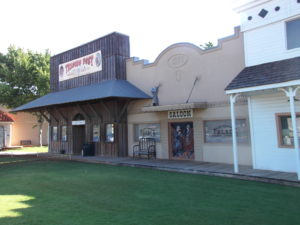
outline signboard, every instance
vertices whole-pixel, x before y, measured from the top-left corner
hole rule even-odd
[[[168,119],[177,119],[192,118],[193,116],[193,110],[191,109],[186,109],[184,110],[180,110],[168,111]]]
[[[79,120],[77,121],[72,121],[72,125],[85,125],[85,120]]]
[[[59,81],[62,81],[77,77],[88,74],[100,71],[102,70],[102,56],[101,51],[98,51],[91,54],[85,56],[59,65]]]

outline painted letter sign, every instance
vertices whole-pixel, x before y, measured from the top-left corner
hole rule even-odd
[[[100,50],[89,55],[64,63],[59,65],[59,81],[62,81],[77,77],[88,74],[103,70],[102,69],[102,55]]]
[[[193,116],[193,110],[191,109],[186,109],[184,110],[180,110],[168,111],[168,119],[177,119],[192,118]]]

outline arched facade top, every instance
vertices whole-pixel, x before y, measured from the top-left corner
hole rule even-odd
[[[217,51],[222,49],[223,45],[224,42],[239,38],[240,34],[240,27],[238,26],[234,28],[234,34],[223,38],[219,39],[217,45],[213,47],[208,49],[204,49],[199,46],[196,45],[188,42],[182,42],[173,44],[164,49],[157,57],[154,62],[150,63],[149,62],[149,61],[144,59],[140,60],[136,57],[132,57],[126,61],[129,62],[131,61],[134,65],[137,64],[141,64],[145,67],[149,67],[157,65],[162,57],[168,52],[173,49],[183,47],[190,48],[196,51],[201,55],[206,54]]]

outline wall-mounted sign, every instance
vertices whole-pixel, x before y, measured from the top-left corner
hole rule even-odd
[[[102,56],[101,51],[98,51],[91,54],[85,56],[59,65],[59,81],[62,81],[77,77],[88,74],[100,71],[102,70]]]
[[[72,125],[85,125],[85,120],[74,120],[76,121],[72,121]]]
[[[177,119],[192,118],[193,116],[193,110],[191,109],[186,109],[184,110],[180,110],[168,111],[168,119]]]

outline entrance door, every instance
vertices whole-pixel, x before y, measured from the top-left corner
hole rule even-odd
[[[80,154],[81,154],[82,149],[85,142],[85,126],[83,125],[72,126],[73,140],[73,154],[79,155]]]
[[[4,147],[5,147],[4,144],[4,127],[2,126],[0,126],[0,149]]]
[[[169,151],[170,157],[170,159],[194,160],[194,142],[193,127],[193,123],[191,122],[176,122],[172,123],[169,123],[169,139],[170,141],[169,145],[170,153]]]

